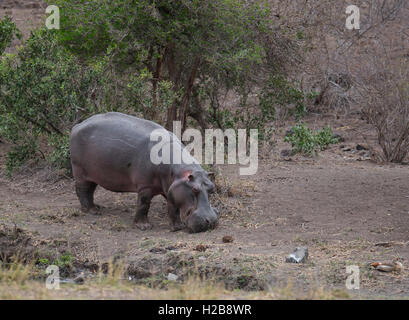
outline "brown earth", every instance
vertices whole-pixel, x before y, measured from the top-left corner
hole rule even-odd
[[[11,178],[0,176],[0,200],[1,224],[3,228],[2,253],[9,256],[19,251],[37,255],[36,259],[47,257],[51,261],[68,251],[74,260],[74,267],[67,271],[66,276],[71,277],[84,270],[91,272],[115,258],[125,262],[128,274],[134,282],[162,286],[168,273],[178,274],[183,281],[191,271],[222,282],[229,288],[241,288],[247,290],[260,290],[291,284],[300,290],[308,291],[316,287],[345,290],[346,265],[359,265],[361,274],[361,290],[348,292],[355,297],[409,297],[409,285],[407,266],[409,258],[409,167],[405,165],[377,164],[367,160],[355,148],[358,143],[363,144],[362,132],[368,132],[363,122],[354,128],[339,126],[334,119],[331,124],[345,139],[343,150],[338,143],[312,159],[300,156],[281,157],[279,151],[289,146],[282,142],[285,129],[277,130],[272,147],[263,151],[257,175],[240,178],[237,166],[220,166],[217,181],[219,191],[211,200],[222,212],[220,224],[215,230],[197,234],[190,234],[184,231],[171,233],[166,215],[166,205],[163,199],[155,197],[150,212],[150,218],[154,225],[153,230],[143,232],[135,228],[132,221],[136,205],[136,195],[115,193],[98,188],[95,201],[104,207],[100,216],[80,213],[72,181],[61,172],[55,172],[46,168],[38,169],[38,165],[29,166]],[[370,263],[377,261],[390,261],[397,257],[404,265],[403,273],[384,273],[371,269]],[[296,246],[309,247],[309,262],[300,265],[285,263],[285,258]],[[310,117],[307,121],[313,127],[325,126],[323,122]],[[234,242],[224,243],[223,236],[231,236]],[[2,158],[8,148],[1,143]],[[371,140],[369,132],[364,140]],[[349,146],[352,151],[342,151]]]
[[[237,165],[220,167],[217,180],[218,192],[211,200],[221,211],[220,225],[213,231],[196,234],[169,231],[165,202],[159,198],[154,199],[150,212],[150,218],[154,225],[153,230],[142,232],[135,228],[132,222],[136,204],[136,195],[111,193],[98,187],[95,201],[104,207],[100,216],[80,213],[72,179],[39,164],[28,165],[10,178],[5,175],[5,155],[10,146],[0,142],[0,252],[4,260],[18,253],[24,258],[47,259],[50,263],[67,255],[73,256],[73,265],[64,269],[63,277],[74,278],[79,272],[86,272],[91,278],[94,271],[112,260],[123,261],[132,283],[140,283],[152,286],[166,286],[167,273],[177,274],[183,282],[191,272],[222,282],[229,288],[241,288],[247,290],[264,290],[291,285],[304,292],[318,287],[343,292],[340,297],[367,297],[374,298],[409,297],[408,263],[409,257],[409,165],[377,164],[368,160],[371,150],[356,150],[356,145],[375,146],[375,133],[360,117],[359,113],[350,112],[346,115],[311,115],[304,120],[310,127],[319,128],[329,125],[344,138],[345,142],[335,145],[313,158],[298,156],[280,156],[281,150],[290,148],[283,140],[286,126],[278,127],[272,139],[272,145],[261,151],[258,174],[248,177],[239,177]],[[40,1],[0,1],[0,15],[9,14],[27,37],[30,29],[44,18],[43,7],[39,7]],[[390,261],[396,257],[405,265],[402,273],[384,273],[371,269],[370,264],[375,261]],[[361,290],[345,291],[346,265],[358,265],[360,269]],[[306,264],[285,264],[285,258],[296,246],[308,246],[309,258]],[[223,242],[224,236],[232,236],[233,242]]]

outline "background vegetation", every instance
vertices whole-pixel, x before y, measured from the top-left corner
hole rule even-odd
[[[236,0],[179,0],[123,0],[119,1],[99,0],[94,1],[54,0],[61,13],[61,30],[36,29],[16,54],[5,54],[4,50],[20,33],[7,15],[0,24],[0,137],[14,145],[7,157],[7,166],[9,173],[29,159],[45,159],[58,167],[69,167],[68,154],[68,136],[72,126],[93,114],[108,111],[120,111],[153,120],[171,129],[174,120],[180,120],[185,129],[187,125],[202,128],[258,128],[262,139],[268,139],[273,126],[272,122],[293,118],[298,121],[310,111],[322,110],[323,105],[340,110],[360,101],[363,113],[377,129],[385,161],[401,162],[406,157],[409,143],[408,74],[391,69],[382,73],[376,72],[370,80],[355,76],[364,74],[357,72],[330,72],[328,65],[323,76],[323,65],[315,66],[309,53],[319,46],[319,32],[336,33],[338,26],[328,29],[333,17],[322,10],[324,5],[307,5],[296,1],[290,6],[273,2]],[[390,6],[373,3],[383,17],[383,23],[391,20],[404,3],[395,0]],[[307,74],[319,76],[318,80],[300,79],[299,67]],[[348,39],[348,50],[354,46],[356,40],[353,36]],[[328,63],[333,58],[327,47]],[[301,15],[292,16],[291,12],[305,12]],[[373,70],[377,62],[366,67]]]

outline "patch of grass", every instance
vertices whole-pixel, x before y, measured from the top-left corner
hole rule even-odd
[[[125,267],[123,262],[121,260],[117,259],[116,261],[112,260],[102,266],[99,270],[97,281],[98,284],[104,286],[119,286],[122,284],[122,280],[124,280],[125,271]]]
[[[70,267],[72,264],[73,258],[69,252],[65,252],[67,253],[63,254],[58,258],[54,260],[53,264],[61,268]]]
[[[20,262],[18,258],[14,258],[9,262],[0,261],[0,283],[7,283],[5,284],[15,283],[19,285],[23,285],[33,274],[34,272],[33,268],[33,264],[24,264]]]
[[[310,156],[318,153],[318,151],[321,151],[327,148],[330,144],[334,144],[338,143],[338,139],[334,135],[331,128],[329,127],[316,131],[315,132],[301,123],[297,125],[292,128],[292,133],[284,138],[284,141],[290,143],[292,148],[293,152],[300,153]]]
[[[151,239],[147,239],[145,240],[140,243],[140,247],[144,248],[148,248],[156,245],[156,241]]]
[[[48,265],[50,264],[49,259],[45,258],[40,258],[39,260],[38,258],[38,263],[42,265]]]

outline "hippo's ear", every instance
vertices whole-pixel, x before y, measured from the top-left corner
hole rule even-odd
[[[175,205],[175,201],[173,195],[173,191],[176,187],[182,185],[180,184],[186,183],[186,179],[176,179],[171,185],[168,190],[166,198],[170,201],[169,202]]]

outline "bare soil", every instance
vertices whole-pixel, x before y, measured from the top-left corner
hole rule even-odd
[[[149,216],[154,226],[153,230],[142,232],[133,226],[133,216],[136,206],[136,194],[110,192],[98,187],[95,202],[103,206],[101,215],[83,214],[79,209],[79,204],[74,191],[74,182],[62,171],[58,172],[32,164],[10,178],[4,174],[4,155],[9,146],[0,143],[2,171],[0,178],[0,239],[2,255],[7,257],[17,253],[26,257],[55,259],[68,252],[74,259],[73,267],[66,271],[65,276],[72,277],[85,270],[90,273],[112,261],[121,261],[125,264],[128,277],[135,282],[159,287],[165,285],[168,273],[175,273],[182,282],[191,273],[222,282],[230,289],[259,290],[291,285],[298,290],[308,291],[318,287],[333,290],[345,290],[346,265],[360,266],[360,290],[349,291],[348,296],[379,298],[409,297],[409,284],[407,265],[409,258],[409,171],[408,165],[377,164],[369,160],[356,146],[375,139],[365,124],[358,121],[355,128],[342,126],[342,120],[331,120],[336,133],[341,134],[345,141],[322,152],[314,159],[301,156],[281,157],[279,151],[289,147],[283,140],[285,128],[278,129],[273,139],[273,146],[262,152],[257,175],[240,178],[237,166],[221,166],[217,179],[218,192],[211,200],[221,211],[220,225],[214,230],[193,235],[184,231],[171,233],[166,213],[166,202],[160,197],[154,199]],[[391,261],[397,257],[404,265],[402,273],[382,273],[370,267],[370,263],[377,261]],[[306,264],[287,264],[284,258],[298,246],[308,246],[309,258]],[[322,127],[327,123],[311,115],[307,120],[311,127]],[[223,243],[224,236],[232,236],[233,242]]]
[[[266,146],[260,154],[258,174],[240,178],[237,166],[219,166],[217,180],[218,192],[211,200],[221,213],[220,225],[214,230],[197,234],[190,234],[184,231],[171,233],[164,200],[158,197],[154,199],[149,216],[155,228],[142,232],[133,226],[133,217],[136,206],[136,194],[113,193],[98,187],[95,202],[103,206],[101,215],[82,214],[74,189],[74,182],[62,171],[55,171],[40,163],[30,164],[9,178],[5,173],[5,155],[11,146],[0,142],[0,254],[3,260],[17,254],[24,259],[37,261],[47,259],[50,263],[69,253],[74,263],[63,270],[62,277],[73,278],[83,271],[91,277],[95,271],[113,261],[123,261],[130,282],[155,287],[166,287],[168,273],[175,273],[182,282],[192,273],[224,283],[229,289],[260,290],[290,286],[306,292],[318,287],[343,292],[339,297],[392,298],[409,298],[408,262],[409,258],[409,165],[378,164],[369,160],[375,150],[356,150],[357,143],[368,147],[376,145],[375,132],[357,113],[349,112],[347,116],[326,115],[322,114],[308,116],[305,121],[310,127],[319,128],[329,125],[346,140],[312,158],[300,156],[281,156],[281,151],[290,147],[283,140],[285,130],[291,123],[278,127],[271,140],[271,146]],[[6,13],[12,16],[26,37],[30,29],[41,21],[44,11],[40,1],[31,1],[23,6],[21,1],[1,1],[0,16]],[[377,261],[390,261],[397,258],[405,265],[402,273],[382,273],[370,267],[370,263]],[[360,269],[360,290],[346,291],[345,286],[347,265],[358,265]],[[308,246],[309,257],[306,264],[287,264],[284,258],[298,246]],[[224,236],[230,236],[234,241],[223,243]]]

